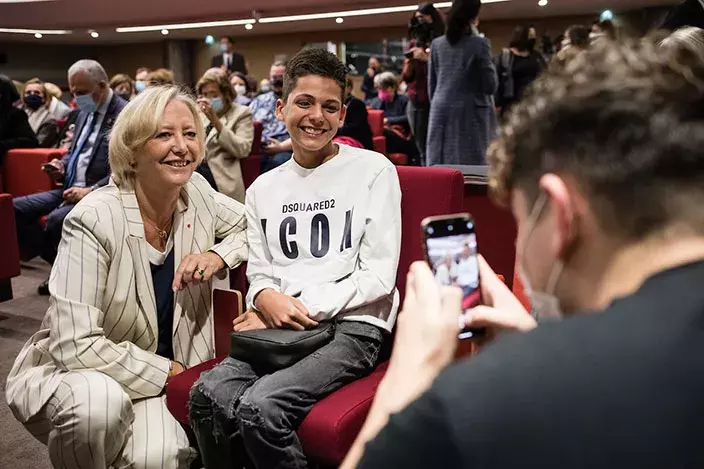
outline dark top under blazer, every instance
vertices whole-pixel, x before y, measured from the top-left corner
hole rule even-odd
[[[360,468],[450,468],[685,468],[704,467],[704,372],[704,262],[696,262],[661,272],[648,279],[636,293],[613,302],[606,310],[543,325],[531,333],[507,336],[478,355],[445,370],[427,393],[401,413],[391,417],[387,427],[368,446]]]

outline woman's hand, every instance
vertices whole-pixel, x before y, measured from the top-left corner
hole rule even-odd
[[[191,254],[184,257],[176,270],[172,287],[174,291],[184,290],[188,283],[198,284],[202,282],[210,280],[215,273],[226,267],[225,263],[219,255],[211,251],[198,254]]]
[[[425,262],[419,261],[412,265],[407,277],[406,294],[402,310],[398,317],[393,352],[388,370],[379,388],[382,395],[381,399],[388,399],[384,406],[392,413],[399,411],[427,390],[438,374],[452,361],[457,344],[459,330],[458,319],[461,313],[462,292],[458,287],[438,287],[430,268]]]
[[[169,371],[167,377],[167,382],[171,380],[172,378],[185,371],[185,366],[180,363],[181,362],[171,360],[170,362],[170,366]]]
[[[318,323],[310,318],[310,314],[306,307],[297,299],[271,289],[264,289],[255,297],[255,306],[261,314],[261,318],[269,328],[280,328],[298,330],[304,330],[318,325]]]
[[[424,49],[420,47],[415,47],[411,49],[411,50],[413,54],[413,58],[421,61],[426,62],[429,60],[429,56],[427,51]]]
[[[480,286],[484,304],[471,309],[463,318],[465,326],[476,328],[487,328],[487,333],[477,344],[481,346],[492,340],[503,331],[515,331],[526,332],[537,327],[537,323],[534,319],[498,276],[494,272],[484,258],[478,255],[480,279]]]
[[[237,332],[266,329],[267,325],[262,318],[261,313],[251,310],[249,310],[237,317],[233,322],[233,330]]]
[[[198,98],[197,103],[200,109],[214,126],[217,126],[219,123],[219,119],[211,104],[209,99],[205,98]]]

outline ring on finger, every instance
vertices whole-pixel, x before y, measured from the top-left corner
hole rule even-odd
[[[196,272],[202,277],[204,275],[205,271],[205,269],[201,269]]]

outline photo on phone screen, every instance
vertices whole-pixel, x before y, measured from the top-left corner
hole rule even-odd
[[[468,218],[437,221],[429,223],[424,227],[427,259],[434,274],[437,284],[444,286],[456,286],[462,290],[462,307],[464,311],[481,304],[481,294],[479,286],[479,269],[477,255],[477,244],[472,219]],[[472,337],[476,331],[466,330],[460,334],[460,338]]]

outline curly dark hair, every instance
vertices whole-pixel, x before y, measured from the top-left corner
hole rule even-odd
[[[571,60],[564,68],[554,67],[537,80],[522,102],[513,107],[499,136],[489,149],[490,187],[492,194],[500,203],[509,204],[512,189],[521,189],[533,204],[539,195],[539,180],[545,173],[554,173],[573,180],[589,201],[596,218],[605,232],[627,239],[639,239],[677,224],[704,234],[704,153],[704,61],[692,62],[692,54],[660,47],[651,39],[618,43],[606,42],[594,46]]]
[[[302,50],[293,57],[286,65],[282,95],[282,99],[286,101],[290,93],[296,86],[298,78],[310,75],[316,75],[335,80],[340,87],[340,92],[341,100],[344,101],[344,96],[346,85],[347,70],[344,64],[338,59],[336,55],[323,49],[312,48]]]

